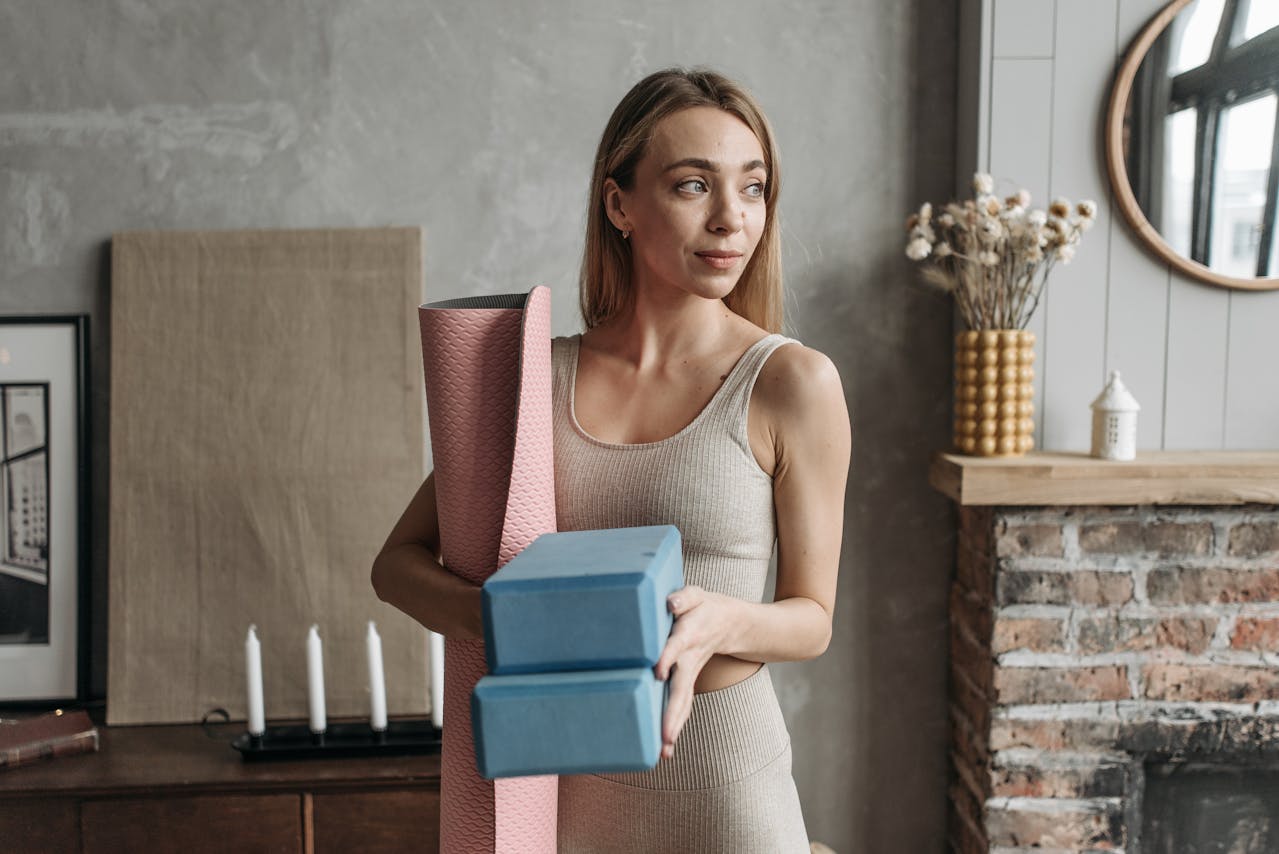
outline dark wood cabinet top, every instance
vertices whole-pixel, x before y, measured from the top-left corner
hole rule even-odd
[[[440,763],[439,754],[245,762],[230,743],[243,730],[243,724],[140,726],[99,726],[100,750],[94,753],[67,756],[0,771],[0,798],[140,794],[170,795],[222,792],[319,791],[416,787],[439,789]]]

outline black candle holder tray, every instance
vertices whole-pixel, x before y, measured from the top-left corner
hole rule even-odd
[[[318,735],[311,732],[308,723],[268,725],[261,736],[251,736],[247,731],[239,734],[231,743],[246,762],[263,760],[386,756],[439,753],[441,744],[441,730],[433,725],[429,718],[389,720],[386,730],[379,733],[372,730],[367,720],[348,722],[330,722],[325,733]]]

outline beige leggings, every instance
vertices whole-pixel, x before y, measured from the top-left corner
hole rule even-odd
[[[559,777],[559,854],[647,852],[732,852],[736,854],[807,854],[810,848],[791,768],[790,741],[766,665],[747,679],[722,689],[694,695],[690,717],[677,741],[674,759],[661,760],[652,771]]]

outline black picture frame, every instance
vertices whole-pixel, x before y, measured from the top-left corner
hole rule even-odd
[[[90,530],[89,316],[85,314],[0,316],[0,705],[35,706],[81,701],[88,697],[89,642]]]

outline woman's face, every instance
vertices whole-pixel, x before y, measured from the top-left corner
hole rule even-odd
[[[610,178],[605,191],[606,206],[611,222],[621,230],[629,230],[636,287],[675,288],[707,298],[721,299],[732,291],[758,244],[766,222],[765,188],[768,178],[761,144],[749,127],[732,113],[713,107],[691,107],[661,119],[637,167],[633,187],[623,191]]]

